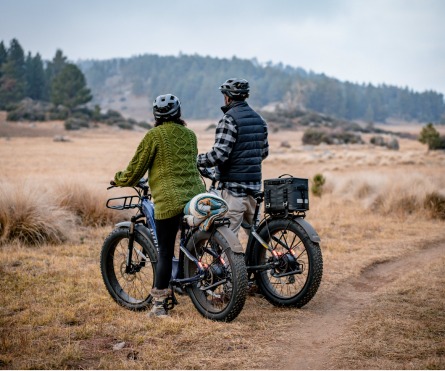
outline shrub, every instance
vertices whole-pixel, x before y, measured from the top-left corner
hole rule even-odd
[[[439,132],[437,131],[432,123],[429,123],[428,125],[423,128],[419,136],[419,141],[424,144],[427,144],[429,150],[434,150],[445,149],[445,138],[444,136],[440,136]]]
[[[117,211],[106,208],[106,200],[105,195],[101,196],[101,192],[82,184],[69,182],[56,185],[56,202],[60,207],[73,213],[77,216],[82,224],[89,227],[93,227],[102,226],[115,223],[128,218],[128,214],[121,211]]]
[[[349,132],[342,130],[332,130],[324,129],[310,128],[304,132],[302,140],[303,144],[318,145],[324,143],[331,145],[346,144],[360,144],[364,143],[361,137],[355,133]]]
[[[139,125],[140,127],[148,130],[152,128],[154,126],[145,121],[139,121],[138,123],[138,127]]]
[[[311,189],[312,193],[314,196],[321,197],[323,192],[323,187],[325,183],[326,179],[325,178],[322,174],[316,174],[313,178]]]
[[[68,108],[61,105],[58,105],[50,110],[48,114],[49,119],[52,120],[65,120],[69,117],[70,113],[69,109]]]
[[[444,150],[445,148],[445,136],[440,136],[438,140],[435,141],[430,149],[433,150]]]
[[[386,143],[386,147],[391,150],[399,150],[399,144],[398,140],[394,137],[393,137]]]
[[[311,129],[306,130],[303,135],[302,140],[303,144],[308,145],[318,145],[325,141],[326,139],[326,135],[325,131],[319,129],[315,129],[311,128]]]
[[[370,142],[372,144],[378,146],[382,146],[392,150],[399,150],[399,143],[397,139],[393,136],[388,140],[390,141],[386,141],[384,137],[380,135],[375,136],[371,137]]]
[[[133,125],[129,122],[124,120],[125,121],[120,121],[116,123],[117,126],[122,129],[127,130],[131,130],[133,129]]]
[[[80,118],[71,117],[66,120],[64,125],[66,130],[80,130],[80,128],[88,128],[89,126],[89,121],[86,120],[81,118]]]
[[[108,110],[106,113],[101,116],[101,120],[105,122],[106,124],[110,125],[114,125],[116,122],[125,121],[125,120],[121,114],[120,113],[120,112],[113,110]]]
[[[35,101],[29,98],[25,98],[17,104],[9,108],[11,108],[7,115],[7,120],[12,121],[19,121],[23,120],[32,121],[45,121],[46,117],[46,113],[49,109],[50,104],[45,102]]]
[[[385,146],[385,140],[383,136],[379,135],[371,137],[370,142],[372,144],[378,146]]]
[[[144,121],[141,121],[140,123],[139,121],[137,125],[143,128],[148,130],[152,128],[153,126],[150,124]]]
[[[433,193],[428,193],[425,197],[424,203],[424,207],[429,211],[432,218],[440,219],[445,220],[445,196],[437,192],[431,192]]]
[[[51,197],[48,193],[26,183],[14,185],[2,183],[0,187],[0,243],[8,242],[16,240],[28,245],[40,245],[45,243],[58,244],[68,239],[74,220],[73,215],[65,210],[61,209],[55,205]]]

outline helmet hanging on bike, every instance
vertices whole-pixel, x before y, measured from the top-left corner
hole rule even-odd
[[[153,103],[153,114],[156,120],[161,120],[165,121],[166,120],[179,118],[181,115],[180,103],[179,99],[175,96],[171,94],[164,94],[166,95],[161,95],[156,98]]]
[[[219,88],[221,92],[234,100],[243,100],[249,97],[249,93],[250,89],[248,80],[236,78],[232,78],[225,81]]]

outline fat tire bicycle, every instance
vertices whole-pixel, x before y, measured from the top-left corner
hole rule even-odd
[[[259,218],[261,205],[264,201],[264,191],[251,193],[256,202],[252,225],[242,223],[243,228],[248,232],[248,239],[245,251],[245,262],[248,274],[249,286],[258,285],[258,293],[262,294],[272,305],[283,307],[296,307],[300,308],[307,304],[315,295],[321,283],[323,272],[323,260],[320,245],[320,238],[316,231],[305,219],[305,211],[270,213],[265,213],[261,222]],[[209,168],[199,168],[201,175],[211,180],[209,192],[216,192],[218,180],[213,169]]]
[[[184,219],[180,225],[180,235],[179,258],[174,257],[171,282],[172,294],[164,304],[166,309],[171,309],[178,303],[175,293],[188,294],[193,304],[201,315],[211,320],[228,322],[234,320],[242,310],[246,299],[247,285],[247,275],[242,247],[233,232],[228,228],[229,222],[227,218],[216,218],[209,231],[202,231],[197,227],[190,227]],[[129,310],[140,311],[148,309],[152,303],[151,289],[156,286],[156,270],[158,251],[158,245],[154,220],[154,206],[146,179],[141,179],[137,186],[132,187],[138,195],[110,198],[105,205],[109,208],[119,210],[138,209],[138,213],[129,221],[118,223],[103,243],[100,259],[101,272],[106,288],[113,299],[120,305]]]

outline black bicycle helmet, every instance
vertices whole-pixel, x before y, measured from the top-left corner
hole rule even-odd
[[[179,118],[181,116],[180,103],[179,99],[175,96],[171,94],[164,94],[166,95],[161,95],[156,98],[153,103],[153,114],[156,119],[160,119],[164,120],[173,119]]]
[[[244,79],[232,78],[225,81],[219,88],[222,93],[235,100],[243,100],[249,97],[249,90],[250,90],[248,81]]]

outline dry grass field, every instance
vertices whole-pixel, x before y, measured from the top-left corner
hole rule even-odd
[[[264,179],[286,173],[311,179],[319,172],[326,177],[323,197],[312,197],[307,219],[319,232],[324,262],[324,275],[319,291],[311,302],[301,309],[277,309],[260,297],[249,297],[240,316],[231,323],[218,323],[202,319],[187,297],[179,297],[180,303],[166,320],[149,320],[144,313],[130,312],[116,305],[108,295],[100,275],[99,258],[102,242],[122,215],[108,212],[103,205],[108,196],[127,194],[125,189],[105,191],[114,173],[127,165],[145,132],[101,128],[65,133],[62,122],[42,123],[6,123],[4,114],[0,112],[0,369],[445,369],[445,152],[428,152],[425,146],[413,140],[401,139],[399,152],[369,145],[305,147],[301,143],[302,132],[280,131],[270,134],[270,156],[264,163]],[[190,122],[189,127],[197,132],[200,152],[210,149],[214,136],[213,130],[205,130],[211,122]],[[54,142],[53,135],[66,135],[70,141]],[[420,132],[420,127],[408,127],[403,129]],[[291,144],[290,149],[281,145],[285,141]],[[38,245],[29,245],[37,237]]]

